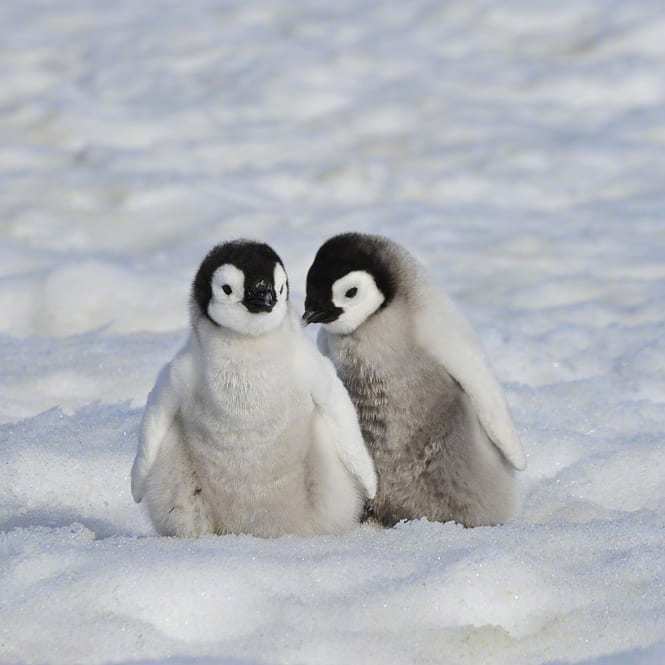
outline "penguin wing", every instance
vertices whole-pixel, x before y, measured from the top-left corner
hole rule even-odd
[[[415,334],[418,345],[443,366],[448,373],[458,382],[469,397],[484,430],[492,442],[516,470],[523,470],[526,466],[525,455],[501,388],[489,365],[479,340],[467,320],[445,293],[431,287],[421,294],[415,317]]]
[[[360,428],[355,408],[343,384],[337,375],[332,362],[312,349],[312,359],[315,363],[315,384],[311,390],[311,397],[321,419],[320,425],[326,428],[326,437],[331,439],[339,459],[350,474],[354,476],[363,487],[369,498],[374,498],[377,488],[377,476],[373,461],[366,447]]]
[[[154,463],[161,445],[174,420],[180,406],[182,390],[191,383],[191,356],[187,344],[172,361],[163,367],[159,374],[155,385],[148,396],[140,428],[138,449],[131,472],[131,490],[135,503],[141,503],[145,490],[145,482]]]

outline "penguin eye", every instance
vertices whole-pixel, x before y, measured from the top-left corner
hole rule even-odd
[[[232,289],[228,284],[224,284],[222,287],[222,289],[226,295],[230,295],[232,293]]]
[[[345,296],[348,298],[354,298],[358,291],[357,287],[353,287],[346,291]]]

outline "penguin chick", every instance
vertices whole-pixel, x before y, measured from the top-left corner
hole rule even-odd
[[[282,261],[268,245],[249,241],[233,241],[216,246],[204,259],[193,281],[191,297],[191,331],[185,346],[162,370],[147,401],[140,432],[140,441],[132,472],[132,493],[136,503],[145,498],[151,520],[159,534],[191,537],[209,533],[244,533],[267,537],[289,534],[339,533],[351,528],[359,521],[366,498],[376,494],[376,474],[363,440],[353,405],[332,365],[305,335],[289,304],[289,287]]]
[[[370,515],[387,527],[403,519],[426,518],[437,521],[454,520],[466,526],[491,525],[507,521],[516,509],[514,471],[525,468],[524,454],[501,390],[486,361],[482,349],[469,324],[444,293],[433,287],[423,267],[405,249],[384,237],[352,233],[335,236],[321,246],[308,273],[304,321],[322,323],[318,339],[320,350],[331,358],[358,411],[364,438],[375,461],[379,479],[377,495],[370,507]]]

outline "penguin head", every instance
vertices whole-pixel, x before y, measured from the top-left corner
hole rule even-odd
[[[286,314],[289,294],[288,279],[281,260],[274,250],[267,244],[244,240],[237,240],[215,246],[202,261],[192,285],[192,304],[195,314],[199,313],[215,325],[232,330],[240,334],[258,336],[273,330],[280,325]]]
[[[326,330],[334,334],[350,334],[378,311],[387,306],[395,296],[396,282],[388,261],[386,247],[387,241],[379,236],[373,236],[355,233],[347,233],[332,237],[321,246],[307,275],[305,310],[303,317],[305,324],[321,322]]]

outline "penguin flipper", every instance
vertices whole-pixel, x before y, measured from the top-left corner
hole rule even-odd
[[[163,441],[172,425],[179,408],[183,385],[187,385],[190,381],[191,359],[187,344],[172,361],[163,367],[158,376],[156,383],[148,397],[140,428],[138,449],[131,472],[131,491],[135,502],[140,503],[145,492],[145,484]]]
[[[445,293],[429,286],[421,292],[415,315],[415,334],[417,342],[424,352],[442,365],[445,369],[460,385],[467,394],[479,420],[489,439],[516,470],[523,470],[526,466],[526,458],[501,388],[490,367],[479,340],[467,320]]]
[[[316,383],[311,392],[312,399],[319,413],[317,415],[322,418],[336,449],[337,456],[349,473],[355,477],[364,490],[368,498],[375,498],[377,487],[377,476],[373,461],[366,447],[360,428],[356,411],[346,389],[336,373],[332,362],[327,358],[319,355],[317,370]]]

